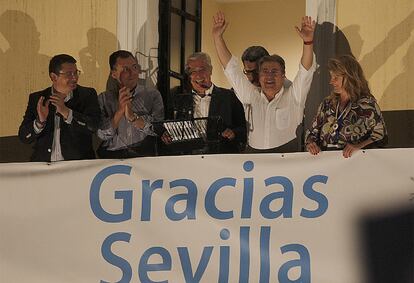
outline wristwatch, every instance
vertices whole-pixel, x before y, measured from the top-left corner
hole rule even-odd
[[[39,128],[43,128],[45,126],[47,121],[46,120],[42,122],[39,118],[36,118],[35,121],[37,127]]]
[[[136,121],[139,117],[136,113],[133,113],[133,118],[129,120],[129,119],[127,120],[131,123],[132,123]]]

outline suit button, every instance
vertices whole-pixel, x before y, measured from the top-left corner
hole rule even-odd
[[[48,152],[51,152],[51,149],[49,147]]]

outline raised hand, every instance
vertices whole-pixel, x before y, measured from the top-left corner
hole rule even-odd
[[[37,104],[37,113],[39,121],[40,123],[45,122],[49,113],[49,107],[50,101],[48,100],[45,101],[45,97],[43,96],[41,96]]]
[[[129,100],[126,104],[124,109],[125,118],[129,121],[133,120],[135,117],[135,115],[132,109],[132,104],[130,98]]]
[[[302,21],[300,30],[296,25],[295,28],[298,34],[303,40],[304,42],[308,42],[313,41],[315,27],[317,23],[308,16],[304,16],[306,17],[302,17]]]
[[[219,11],[219,13],[218,11],[214,17],[213,15],[213,26],[212,31],[213,37],[217,37],[222,36],[226,29],[228,25],[228,22],[226,22],[225,17],[223,12]]]
[[[119,90],[118,103],[118,112],[124,114],[126,109],[127,104],[131,102],[131,96],[130,91],[127,87],[123,87]]]
[[[125,115],[126,119],[130,118],[126,115],[126,110],[128,102],[129,104],[131,103],[131,99],[130,90],[126,87],[125,86],[120,88],[118,95],[118,108],[114,115],[112,119],[112,128],[117,129],[121,120]]]
[[[59,92],[55,92],[55,93],[51,95],[49,99],[50,103],[56,107],[56,112],[61,114],[66,120],[69,114],[69,108],[65,105],[65,101],[66,94],[61,93]]]

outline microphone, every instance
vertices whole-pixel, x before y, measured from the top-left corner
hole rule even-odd
[[[210,88],[211,84],[210,86],[205,83],[197,83],[198,85],[204,89],[206,89],[206,90]]]

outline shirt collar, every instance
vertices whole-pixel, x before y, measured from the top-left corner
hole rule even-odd
[[[283,85],[279,92],[275,94],[274,98],[268,103],[271,103],[277,101],[280,99],[284,91],[284,87]],[[260,89],[261,95],[261,96],[267,100],[267,98],[263,91],[261,90]]]
[[[205,96],[203,97],[211,96],[214,86],[213,82],[210,87],[210,88],[205,91]],[[202,97],[196,92],[197,91],[192,90],[192,93],[197,95],[198,96]]]

